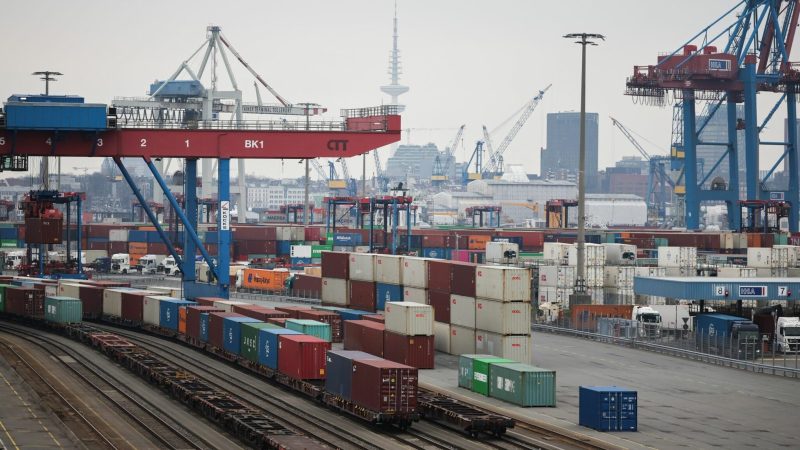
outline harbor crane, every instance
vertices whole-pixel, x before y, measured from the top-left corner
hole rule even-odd
[[[441,155],[437,154],[434,164],[431,180],[433,184],[441,185],[446,183],[449,179],[450,166],[455,161],[455,152],[462,137],[465,126],[465,124],[459,127],[455,136],[445,151],[444,161],[442,161]]]

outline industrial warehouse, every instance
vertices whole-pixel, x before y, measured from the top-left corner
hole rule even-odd
[[[691,2],[681,0],[655,24],[634,0],[604,6],[585,0],[573,4],[424,2],[289,2],[275,16],[261,2],[244,2],[239,9],[197,2],[159,5],[160,13],[133,5],[39,5],[13,0],[8,6],[11,63],[3,69],[0,152],[0,448],[345,449],[625,449],[796,447],[794,407],[800,400],[800,162],[797,158],[799,70],[792,52],[800,11],[798,0]],[[181,15],[164,34],[159,19]],[[59,32],[64,20],[74,21],[74,33]],[[110,31],[136,40],[107,40]],[[30,39],[34,17],[41,35]]]

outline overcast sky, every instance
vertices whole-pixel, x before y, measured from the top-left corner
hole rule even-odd
[[[609,114],[656,144],[641,141],[651,154],[666,154],[670,142],[671,109],[637,105],[622,93],[633,65],[653,64],[658,54],[673,50],[736,3],[729,0],[674,0],[666,3],[636,0],[578,0],[568,1],[512,0],[399,0],[398,9],[403,71],[401,82],[411,88],[400,100],[408,107],[403,115],[403,128],[410,128],[411,144],[435,143],[442,148],[454,137],[457,126],[465,123],[464,147],[457,156],[462,161],[481,137],[481,124],[493,130],[546,85],[554,85],[506,153],[506,163],[522,163],[528,172],[539,173],[539,149],[546,144],[546,113],[579,109],[580,47],[560,36],[573,32],[602,33],[608,38],[597,47],[589,47],[587,111],[600,113],[600,167],[607,167],[623,156],[637,153],[611,123]],[[391,45],[393,0],[219,1],[58,1],[4,0],[0,23],[4,32],[4,63],[0,64],[0,96],[4,99],[13,93],[35,93],[43,90],[42,83],[29,73],[47,68],[65,73],[51,91],[85,96],[91,102],[109,102],[116,96],[143,96],[152,80],[166,78],[205,40],[206,26],[216,23],[245,59],[283,96],[293,103],[308,101],[324,104],[335,115],[340,108],[370,106],[389,102],[378,86],[388,83],[387,66]],[[252,79],[237,67],[237,76],[246,100],[255,101]],[[99,159],[64,162],[63,167],[99,167]],[[287,161],[282,169],[283,176],[300,176],[300,165]],[[266,174],[267,161],[249,162],[247,172]],[[782,137],[782,119],[766,132]],[[511,123],[492,136],[497,146]],[[380,149],[385,164],[389,149]]]

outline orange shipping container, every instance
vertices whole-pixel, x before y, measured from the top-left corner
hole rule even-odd
[[[142,255],[147,254],[148,248],[148,244],[145,242],[129,242],[128,247],[130,254],[135,254]]]
[[[586,331],[597,331],[597,319],[605,317],[608,318],[618,318],[631,320],[633,311],[634,305],[571,305],[571,312],[572,324],[574,328]]]
[[[491,241],[491,236],[487,235],[470,235],[468,239],[468,249],[473,250],[485,250],[487,242]]]
[[[286,271],[277,271],[262,269],[250,269],[248,268],[243,271],[242,287],[247,289],[268,290],[276,291],[285,289],[285,280],[289,277],[290,273]]]
[[[141,226],[137,228],[142,231],[157,231],[155,227],[153,226]]]
[[[180,334],[184,334],[185,336],[186,330],[186,326],[187,310],[185,306],[181,306],[180,308],[179,306],[179,317],[178,330]]]

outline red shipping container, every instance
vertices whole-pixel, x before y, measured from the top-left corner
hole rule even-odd
[[[452,262],[451,275],[452,273],[451,286],[451,292],[454,294],[472,297],[475,297],[475,287],[476,265],[471,263],[456,262]]]
[[[434,336],[409,336],[396,333],[389,331],[385,331],[384,338],[384,358],[396,362],[420,369],[433,369],[435,352],[434,343]]]
[[[278,366],[279,372],[295,379],[325,379],[326,375],[325,367],[327,351],[331,349],[331,344],[314,336],[301,335],[279,335]]]
[[[44,291],[30,287],[10,286],[5,289],[5,312],[9,314],[28,317],[44,317]]]
[[[319,241],[322,236],[322,228],[318,227],[306,227],[304,231],[304,237],[305,241]]]
[[[308,311],[298,311],[298,318],[301,319],[313,320],[324,323],[329,324],[331,329],[332,342],[339,343],[343,341],[343,328],[341,316],[337,313],[329,311],[319,310],[312,310]]]
[[[363,351],[370,354],[383,357],[384,343],[384,333],[385,329],[384,324],[366,320],[346,320],[344,323],[344,350],[354,350]]]
[[[353,309],[364,311],[375,312],[376,310],[376,286],[374,282],[359,281],[355,280],[350,280],[349,298],[349,302],[348,306]]]
[[[113,241],[108,243],[108,249],[109,257],[115,254],[124,253],[128,253],[128,242],[121,242]]]
[[[87,246],[85,247],[89,250],[100,250],[107,251],[108,249],[108,242],[101,242],[89,241]]]
[[[448,261],[442,261],[430,260],[428,263],[428,289],[450,292],[451,290],[452,263]]]
[[[194,305],[186,307],[187,314],[186,319],[186,336],[199,340],[200,338],[200,316],[202,313],[221,312],[225,312],[212,306]]]
[[[254,305],[233,305],[232,308],[233,312],[265,322],[271,318],[289,318],[289,314],[278,310]]]
[[[277,250],[277,245],[275,240],[264,240],[260,241],[250,240],[244,240],[240,241],[236,241],[238,252],[244,254],[257,254],[261,255],[268,254],[276,254]]]
[[[383,314],[372,314],[368,315],[363,315],[361,316],[362,320],[372,321],[377,323],[384,324],[385,322],[385,318]]]
[[[415,412],[417,406],[418,372],[415,368],[391,361],[375,359],[377,360],[354,360],[353,365],[352,392],[351,396],[354,403],[376,412],[407,413]]]
[[[288,314],[290,318],[294,319],[298,319],[300,311],[314,310],[310,307],[306,306],[281,306],[274,309]]]
[[[122,319],[135,323],[141,323],[143,320],[143,300],[146,295],[155,295],[151,293],[145,294],[135,292],[123,292],[121,296],[121,309]]]
[[[103,297],[104,288],[95,286],[81,285],[79,288],[79,296],[82,303],[83,319],[94,319],[102,317]]]
[[[450,295],[448,292],[436,290],[428,290],[428,304],[431,305],[434,311],[434,320],[437,322],[446,323],[450,324]]]
[[[287,319],[288,318],[270,318],[265,321],[268,323],[280,326],[281,327],[285,327],[285,323]]]
[[[321,259],[322,269],[322,277],[330,278],[349,279],[349,254],[342,252],[333,252],[323,251]]]
[[[223,322],[226,317],[245,317],[240,314],[227,312],[209,312],[209,327],[208,342],[213,346],[219,349],[223,349]],[[199,331],[199,324],[198,329]]]
[[[193,300],[199,305],[206,306],[213,306],[215,302],[220,301],[225,301],[226,299],[218,297],[198,297]]]

